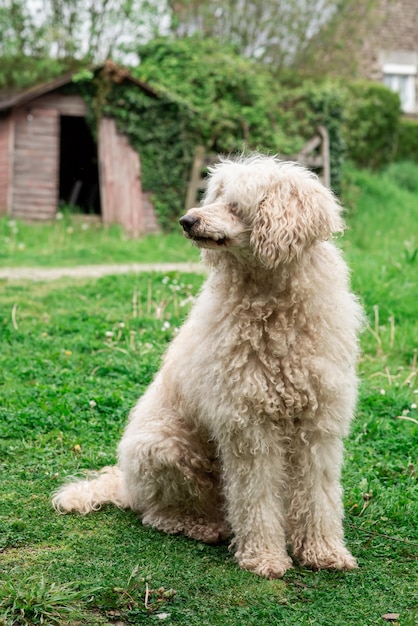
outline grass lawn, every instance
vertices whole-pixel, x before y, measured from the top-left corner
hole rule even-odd
[[[363,335],[363,354],[360,365],[361,387],[357,416],[346,444],[346,462],[343,474],[346,540],[361,568],[350,573],[316,572],[297,567],[280,581],[266,581],[238,568],[226,546],[209,547],[181,537],[168,536],[143,526],[133,514],[109,507],[87,517],[57,515],[50,507],[50,494],[69,475],[115,462],[115,447],[124,426],[128,410],[156,372],[162,353],[186,314],[203,278],[196,275],[161,274],[106,277],[96,281],[64,279],[53,283],[0,282],[0,333],[1,339],[0,408],[0,624],[116,625],[165,623],[177,626],[219,626],[295,624],[328,626],[352,624],[368,625],[392,623],[408,626],[418,625],[418,493],[416,480],[418,440],[417,319],[417,248],[416,235],[418,195],[398,188],[388,177],[351,173],[349,230],[342,243],[353,270],[352,284],[364,302],[370,322]],[[44,258],[27,231],[25,247],[3,254],[2,265],[30,265],[34,259],[45,265],[74,264],[76,256],[57,245]],[[98,255],[97,262],[138,261],[140,243],[120,240],[118,258],[109,240]],[[150,245],[154,261],[196,260],[195,252],[179,237],[172,253],[185,256],[165,258],[166,244]],[[80,263],[92,262],[92,258],[79,255]],[[13,228],[4,220],[1,227]]]
[[[194,247],[185,245],[180,226],[177,231],[169,234],[155,234],[136,239],[129,239],[118,226],[104,226],[99,222],[90,221],[79,216],[64,214],[62,218],[50,223],[26,223],[5,217],[0,218],[0,267],[71,267],[76,265],[117,263],[194,262],[199,260],[199,253]]]

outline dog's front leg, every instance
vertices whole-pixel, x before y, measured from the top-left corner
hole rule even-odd
[[[343,517],[342,490],[340,483],[340,475],[343,453],[343,446],[340,436],[319,431],[306,431],[302,430],[295,437],[288,463],[290,478],[290,498],[288,522],[290,539],[293,546],[293,552],[300,564],[317,569],[328,569],[349,570],[356,567],[356,561],[344,545],[342,521]]]
[[[240,431],[227,439],[221,447],[228,520],[231,526],[234,537],[232,544],[238,564],[243,568],[267,578],[281,578],[293,564],[286,551],[284,501],[286,486],[284,478],[284,448],[270,433],[258,434]]]

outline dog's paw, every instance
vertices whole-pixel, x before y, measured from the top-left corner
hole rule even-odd
[[[273,579],[282,578],[288,569],[292,568],[293,564],[291,559],[288,555],[283,556],[265,555],[257,557],[258,556],[251,556],[247,557],[243,554],[237,558],[238,563],[241,568],[248,570],[259,576],[269,579]]]
[[[203,520],[199,520],[196,524],[191,526],[185,533],[188,536],[208,544],[216,544],[221,543],[227,539],[228,539],[231,533],[230,527],[225,522],[206,522]]]
[[[181,452],[179,451],[176,464],[178,468],[187,480],[193,482],[195,481],[202,486],[207,487],[211,487],[214,482],[215,476],[213,463],[204,456],[192,455],[191,456],[190,451],[185,450]]]
[[[301,550],[299,554],[295,555],[300,565],[308,567],[315,570],[325,569],[342,570],[351,570],[358,567],[356,560],[344,546],[330,547],[326,546],[306,546]]]

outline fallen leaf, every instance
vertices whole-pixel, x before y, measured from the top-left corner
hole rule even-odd
[[[387,621],[395,621],[400,618],[400,614],[394,613],[389,613],[382,615],[382,618]]]

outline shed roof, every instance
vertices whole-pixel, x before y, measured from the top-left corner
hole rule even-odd
[[[68,72],[56,78],[20,91],[6,91],[0,92],[0,111],[6,111],[16,106],[25,104],[37,98],[66,85],[72,83],[74,76],[80,73],[80,69]],[[149,85],[133,77],[128,70],[118,65],[112,61],[109,60],[102,64],[89,69],[94,73],[104,70],[113,82],[117,84],[128,81],[137,86],[148,95],[152,97],[159,97],[156,91]]]

